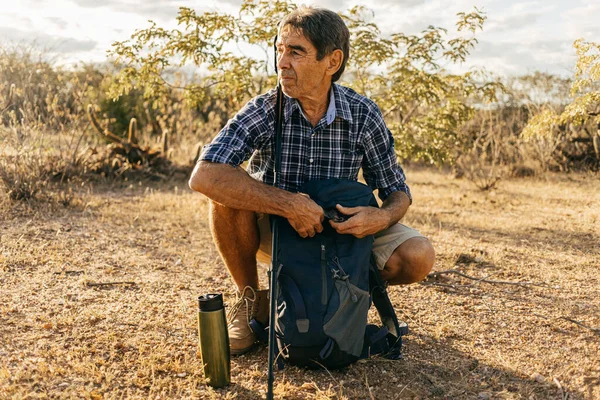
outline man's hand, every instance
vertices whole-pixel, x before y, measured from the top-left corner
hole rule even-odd
[[[319,233],[323,231],[322,221],[324,220],[324,210],[306,194],[298,194],[294,202],[294,204],[288,212],[287,218],[290,224],[298,233],[302,238],[310,237],[314,237],[316,233]]]
[[[369,235],[374,234],[389,227],[390,219],[389,213],[386,210],[368,206],[352,207],[344,207],[338,204],[336,207],[339,212],[351,217],[345,221],[337,223],[329,220],[330,225],[340,234],[351,234],[358,238],[362,238]]]

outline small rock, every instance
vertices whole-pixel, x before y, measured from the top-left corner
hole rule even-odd
[[[184,372],[184,373],[177,374],[177,377],[182,378],[186,377],[187,375],[188,374]]]
[[[483,392],[478,394],[478,399],[481,400],[489,400],[490,398],[490,394],[485,392]]]
[[[544,383],[545,381],[545,377],[540,374],[536,372],[537,373],[535,373],[531,375],[531,379],[532,379],[539,383]]]

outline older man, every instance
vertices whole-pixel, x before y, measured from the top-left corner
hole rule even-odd
[[[301,7],[280,22],[277,43],[278,75],[284,94],[281,188],[273,187],[275,104],[277,91],[273,90],[251,100],[204,149],[190,180],[190,188],[210,198],[210,220],[213,237],[220,254],[240,292],[238,301],[229,313],[229,329],[232,354],[241,354],[251,349],[256,339],[248,324],[251,318],[266,319],[268,306],[265,291],[258,291],[257,259],[267,261],[270,256],[270,235],[267,214],[283,216],[302,237],[311,237],[323,230],[324,210],[306,195],[297,192],[301,185],[309,180],[335,178],[357,180],[360,167],[368,186],[379,190],[379,196],[383,202],[381,208],[365,207],[345,208],[338,205],[338,211],[351,217],[343,223],[330,222],[337,232],[361,237],[375,233],[373,252],[383,278],[391,284],[407,284],[422,280],[431,269],[434,261],[434,250],[429,241],[416,231],[399,223],[412,201],[402,168],[397,164],[393,139],[376,104],[348,88],[335,84],[343,72],[349,56],[349,31],[341,18],[335,13],[325,9]],[[238,166],[249,159],[247,172]]]

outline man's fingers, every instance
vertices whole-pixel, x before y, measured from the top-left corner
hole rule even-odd
[[[323,231],[323,227],[322,224],[318,224],[320,225],[315,226],[315,230],[317,233],[321,233]]]
[[[345,215],[354,215],[360,212],[360,209],[363,207],[344,207],[339,204],[336,204],[336,207],[338,211]]]
[[[315,226],[315,228],[303,230],[297,230],[297,232],[302,238],[313,237],[320,231],[317,231]],[[321,232],[322,230],[322,225],[321,227]]]
[[[353,222],[352,224],[350,220],[343,222],[337,223],[330,220],[330,224],[336,231],[337,232],[342,234],[346,233],[350,233],[348,232],[353,226]]]

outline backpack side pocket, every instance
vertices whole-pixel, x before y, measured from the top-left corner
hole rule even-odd
[[[370,306],[370,300],[369,293],[350,283],[347,279],[334,279],[334,286],[339,298],[339,305],[329,320],[323,327],[325,334],[335,340],[341,350],[356,357],[360,356],[363,349],[365,328],[367,323],[368,310]]]

